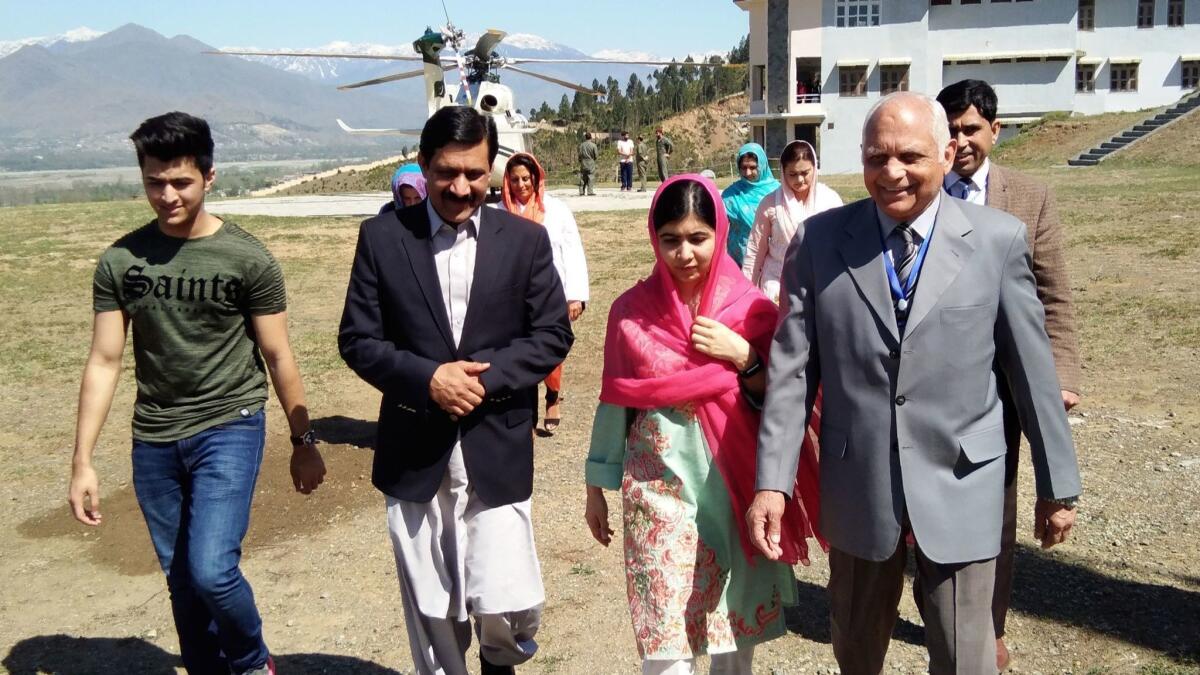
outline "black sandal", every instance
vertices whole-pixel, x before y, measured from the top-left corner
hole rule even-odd
[[[558,417],[546,417],[543,421],[543,430],[547,436],[552,436],[560,425],[562,420]],[[546,399],[547,409],[554,406],[560,405],[565,398],[559,391],[547,390],[545,398]]]

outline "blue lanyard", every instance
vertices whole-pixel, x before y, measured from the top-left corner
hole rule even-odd
[[[934,229],[932,225],[927,235],[922,241],[905,285],[901,285],[887,246],[886,240],[881,233],[881,243],[885,268],[894,302],[898,313],[906,314],[908,310],[908,292],[914,288],[917,282],[930,242],[933,237]]]

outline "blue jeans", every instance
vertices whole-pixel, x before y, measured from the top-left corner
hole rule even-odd
[[[262,625],[251,588],[239,569],[241,542],[247,532],[252,497],[262,459],[265,439],[265,416],[261,410],[177,441],[162,443],[134,440],[132,463],[135,492],[168,585],[183,663],[190,673],[240,673],[265,665],[269,652],[262,638]]]
[[[632,162],[621,162],[619,165],[619,169],[620,185],[622,189],[631,190],[633,183],[633,166]]]

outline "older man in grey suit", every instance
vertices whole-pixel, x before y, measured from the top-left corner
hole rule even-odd
[[[995,646],[990,607],[1004,502],[1005,436],[994,362],[1011,387],[1024,431],[1031,442],[1038,496],[1034,530],[1045,548],[1063,541],[1074,522],[1073,504],[1080,491],[1078,469],[1029,260],[1024,225],[1006,213],[944,197],[940,187],[956,153],[941,106],[927,96],[906,92],[885,97],[871,110],[863,131],[864,179],[871,198],[809,218],[803,235],[793,242],[785,263],[782,317],[772,347],[758,458],[756,499],[747,514],[755,544],[769,557],[778,556],[777,533],[786,495],[793,489],[802,438],[820,385],[824,388],[821,434],[821,531],[830,543],[832,644],[843,674],[881,673],[903,584],[907,533],[914,534],[932,673],[996,673]]]

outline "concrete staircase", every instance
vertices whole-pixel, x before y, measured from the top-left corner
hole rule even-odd
[[[1068,161],[1069,166],[1095,166],[1104,159],[1135,141],[1149,134],[1200,107],[1200,91],[1195,91],[1182,98],[1177,104],[1137,124],[1095,147]]]

